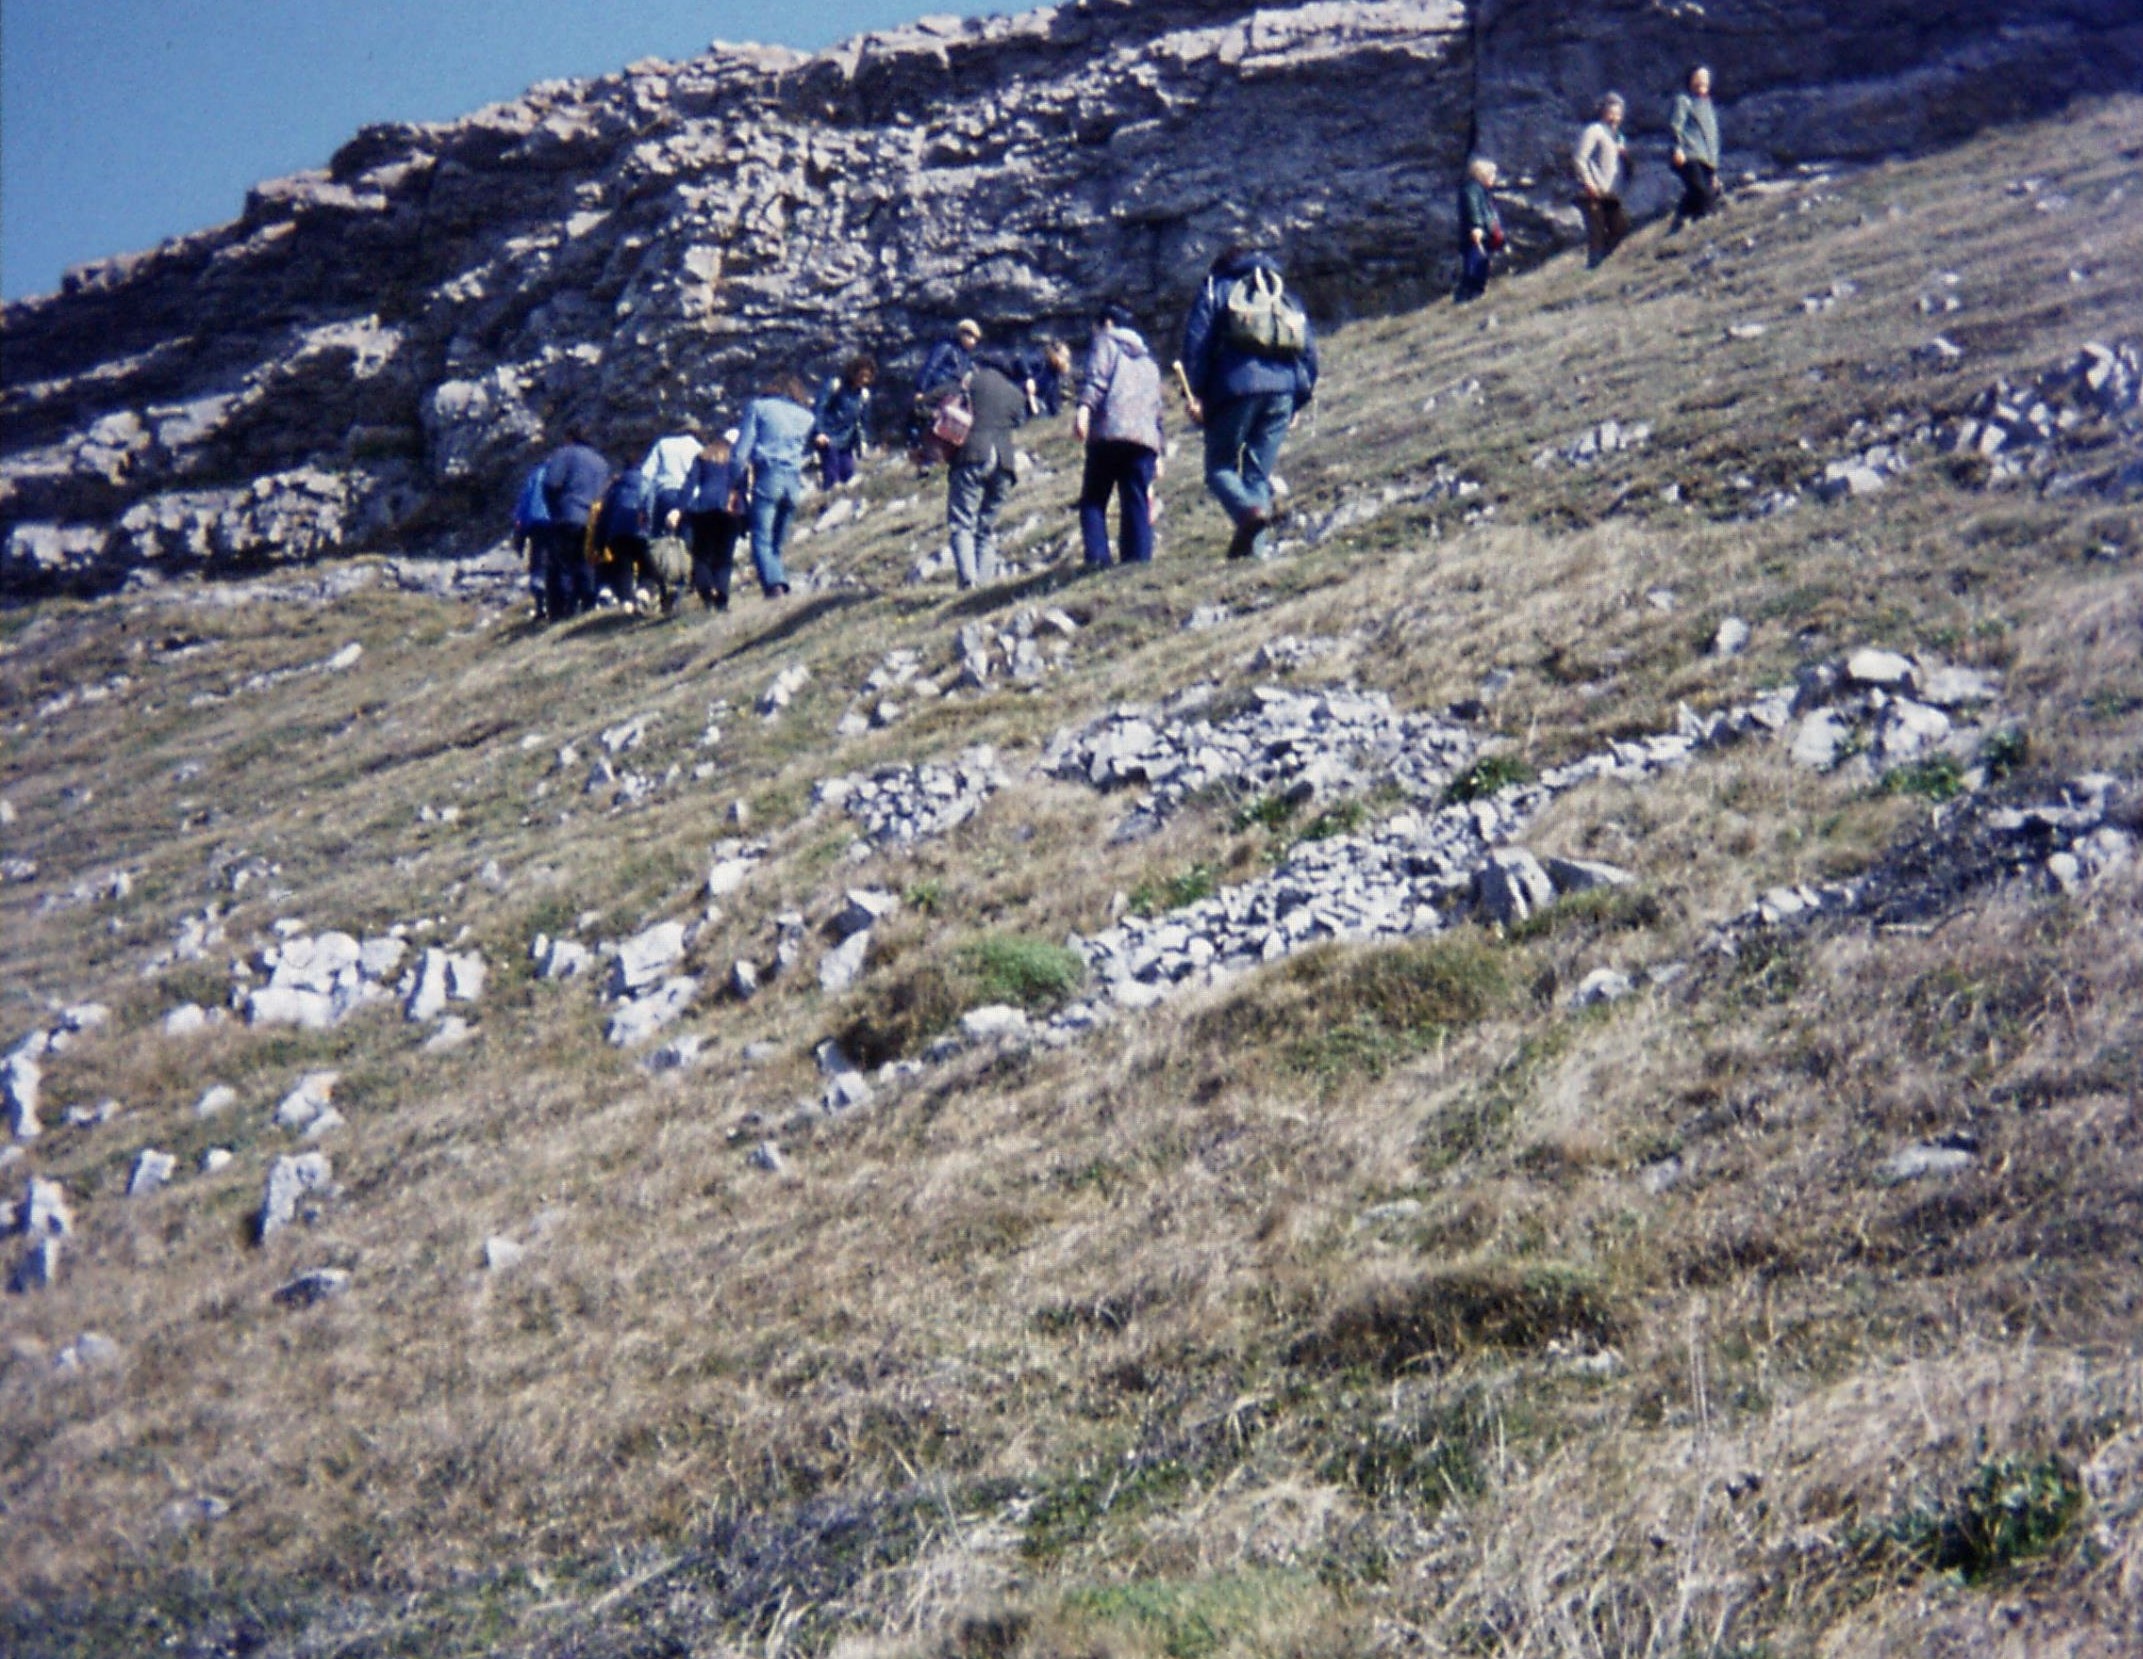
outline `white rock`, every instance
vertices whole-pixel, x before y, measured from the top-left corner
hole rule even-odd
[[[1712,654],[1721,657],[1737,656],[1747,645],[1751,632],[1748,624],[1740,618],[1730,616],[1720,623],[1712,642]]]
[[[526,1247],[511,1238],[495,1235],[486,1239],[483,1248],[484,1264],[487,1270],[493,1272],[504,1272],[517,1264],[525,1257]]]
[[[245,1014],[248,1024],[257,1026],[290,1025],[313,1031],[325,1031],[335,1023],[335,1005],[332,997],[319,992],[270,986],[251,991],[246,997]]]
[[[437,947],[427,947],[420,956],[415,973],[415,982],[404,1004],[405,1021],[412,1024],[429,1024],[443,1014],[448,998],[448,953]]]
[[[1893,763],[1909,759],[1942,746],[1950,738],[1952,727],[1949,718],[1939,710],[1901,696],[1892,700],[1884,712],[1881,742],[1884,758]]]
[[[383,983],[393,980],[408,949],[404,940],[391,936],[379,936],[362,941],[358,965],[364,978]]]
[[[633,1046],[647,1039],[684,1012],[698,990],[698,980],[690,977],[675,977],[637,998],[618,1006],[605,1023],[606,1041],[617,1047]]]
[[[1003,1040],[1026,1035],[1031,1027],[1026,1012],[1016,1006],[999,1004],[979,1007],[968,1011],[961,1016],[959,1024],[962,1034],[968,1041],[977,1043]]]
[[[127,1190],[128,1197],[138,1197],[150,1194],[167,1184],[175,1173],[177,1161],[175,1155],[152,1149],[145,1149],[138,1153],[130,1174]]]
[[[280,1127],[293,1131],[302,1130],[329,1108],[340,1074],[334,1071],[317,1071],[304,1074],[279,1104],[274,1115],[274,1122]]]
[[[15,1231],[26,1236],[64,1238],[73,1235],[73,1223],[63,1187],[57,1181],[33,1176],[28,1181],[24,1198],[18,1207]]]
[[[733,993],[739,1000],[749,1001],[759,990],[759,977],[757,967],[749,960],[739,959],[733,963],[730,978],[730,986]]]
[[[1997,690],[1987,676],[1969,668],[1944,666],[1922,674],[1917,692],[1921,701],[1938,708],[1947,709],[1990,703],[1997,699]]]
[[[1887,1182],[1902,1182],[1930,1176],[1949,1176],[1968,1170],[1977,1160],[1972,1152],[1956,1147],[1937,1145],[1916,1145],[1903,1149],[1883,1162],[1878,1173]]]
[[[448,998],[457,1001],[476,1001],[481,999],[487,977],[487,966],[480,954],[472,953],[449,954],[446,959],[446,982]]]
[[[1917,669],[1911,659],[1897,653],[1874,648],[1863,648],[1852,653],[1846,660],[1845,671],[1848,678],[1857,684],[1888,689],[1910,689],[1916,681]]]
[[[830,994],[844,992],[853,985],[863,970],[871,943],[871,932],[866,929],[850,935],[821,959],[818,977],[822,990]]]
[[[822,1094],[822,1104],[828,1112],[836,1113],[860,1108],[869,1104],[875,1094],[871,1085],[861,1072],[847,1070],[835,1074],[828,1081]]]
[[[60,1237],[47,1235],[35,1238],[17,1263],[8,1281],[10,1291],[21,1294],[48,1288],[57,1281],[64,1248]]]
[[[257,1224],[257,1235],[263,1240],[290,1225],[297,1218],[299,1202],[309,1194],[326,1192],[332,1180],[332,1163],[324,1153],[310,1152],[279,1157],[270,1169]]]
[[[771,1141],[762,1141],[755,1146],[747,1159],[752,1167],[770,1174],[782,1174],[786,1168],[786,1160],[778,1143]]]
[[[197,1171],[204,1176],[214,1174],[229,1166],[234,1160],[234,1155],[227,1148],[213,1147],[203,1151],[197,1163]]]
[[[38,1115],[42,1077],[41,1069],[29,1055],[19,1051],[9,1054],[0,1064],[0,1101],[6,1106],[11,1136],[18,1141],[34,1140],[42,1131]]]
[[[346,1126],[347,1120],[335,1107],[326,1107],[306,1125],[303,1131],[303,1138],[308,1141],[317,1141]]]
[[[711,900],[718,900],[738,891],[757,865],[757,859],[732,857],[718,860],[711,866],[706,883],[706,893]]]
[[[119,1344],[98,1332],[84,1332],[55,1357],[55,1369],[73,1372],[111,1368],[120,1364],[124,1356]]]
[[[538,963],[539,976],[545,981],[554,982],[566,979],[588,971],[593,965],[593,955],[584,945],[569,939],[549,939]]]
[[[95,1003],[87,1003],[70,1007],[63,1012],[60,1022],[62,1029],[72,1033],[83,1034],[108,1026],[111,1020],[111,1011],[107,1006]]]
[[[1634,983],[1629,975],[1614,969],[1603,967],[1592,971],[1581,981],[1573,1000],[1581,1008],[1621,1000],[1634,992]]]
[[[1827,770],[1836,764],[1852,735],[1850,726],[1832,710],[1817,710],[1804,718],[1796,729],[1790,753],[1795,764],[1811,769]]]
[[[650,927],[624,941],[618,946],[606,992],[613,999],[633,996],[660,980],[683,957],[686,947],[684,926],[677,922],[664,922]]]
[[[698,1064],[703,1054],[705,1039],[697,1034],[688,1034],[673,1039],[657,1048],[647,1059],[647,1069],[653,1072],[680,1071],[687,1070]]]
[[[843,939],[871,928],[898,910],[901,902],[899,896],[884,890],[852,888],[846,891],[844,907],[834,919],[835,932]]]
[[[1634,879],[1630,873],[1610,864],[1585,860],[1551,857],[1544,861],[1544,869],[1558,894],[1572,894],[1603,887],[1622,887],[1630,885]]]
[[[474,1029],[460,1016],[449,1015],[442,1018],[438,1026],[422,1045],[423,1051],[429,1053],[447,1052],[466,1045],[475,1035]]]
[[[196,1034],[205,1029],[208,1023],[207,1012],[197,1004],[185,1003],[172,1008],[162,1017],[161,1028],[164,1036],[175,1038]]]
[[[1485,915],[1493,922],[1509,924],[1521,921],[1555,900],[1555,886],[1533,854],[1521,848],[1504,848],[1491,852],[1475,877],[1475,893]]]
[[[236,1088],[218,1084],[207,1088],[194,1105],[195,1117],[204,1119],[218,1115],[237,1104],[239,1097]]]

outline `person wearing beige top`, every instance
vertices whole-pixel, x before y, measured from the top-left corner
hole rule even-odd
[[[1620,133],[1626,105],[1619,94],[1610,93],[1600,102],[1597,119],[1583,130],[1573,159],[1579,188],[1578,204],[1585,219],[1588,236],[1588,267],[1596,267],[1629,235],[1630,223],[1620,197],[1631,168],[1630,152]]]

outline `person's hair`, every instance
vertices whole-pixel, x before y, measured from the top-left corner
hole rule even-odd
[[[1211,269],[1216,271],[1249,256],[1254,251],[1249,245],[1241,243],[1230,243],[1222,248],[1213,259]]]
[[[793,372],[778,374],[767,384],[767,394],[808,406],[811,401],[811,392],[802,379]]]
[[[842,376],[845,383],[852,388],[861,386],[866,380],[875,381],[878,373],[878,366],[874,358],[869,353],[862,353],[851,358],[844,367]]]
[[[1042,350],[1043,358],[1061,372],[1069,369],[1072,359],[1072,352],[1068,344],[1061,339],[1051,338],[1044,342]]]
[[[1497,169],[1494,161],[1484,156],[1475,156],[1469,160],[1467,168],[1469,175],[1477,182],[1485,186],[1492,185],[1496,181]]]
[[[1103,303],[1096,309],[1095,318],[1097,322],[1120,328],[1131,328],[1135,326],[1135,316],[1128,306],[1112,300]]]
[[[1610,91],[1601,98],[1597,107],[1597,114],[1603,118],[1612,110],[1627,110],[1626,102],[1618,92]]]
[[[564,443],[570,446],[586,446],[588,442],[585,430],[582,426],[576,424],[567,426],[564,432]]]
[[[978,341],[983,337],[984,331],[979,323],[970,318],[963,318],[957,322],[953,331],[956,338],[964,334],[973,334]]]
[[[733,446],[725,436],[718,435],[702,444],[700,455],[717,463],[728,461],[733,451]]]
[[[1691,67],[1685,79],[1685,85],[1692,85],[1699,75],[1711,76],[1711,71],[1708,65],[1700,63]]]

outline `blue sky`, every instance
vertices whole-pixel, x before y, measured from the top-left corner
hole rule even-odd
[[[865,29],[888,27],[921,15],[1026,9],[1026,0],[630,0],[626,5],[555,0],[0,0],[0,292],[10,299],[54,289],[65,267],[235,218],[251,183],[321,164],[365,122],[445,119],[514,95],[536,80],[603,74],[642,57],[689,57],[715,39],[771,41],[813,50]]]

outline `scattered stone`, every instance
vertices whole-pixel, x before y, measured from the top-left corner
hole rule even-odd
[[[28,1180],[23,1199],[16,1209],[15,1231],[24,1237],[68,1238],[74,1231],[72,1214],[66,1201],[65,1190],[57,1181],[33,1176]]]
[[[197,1164],[197,1171],[203,1175],[212,1175],[229,1166],[234,1160],[234,1154],[226,1148],[214,1147],[203,1150]]]
[[[514,1240],[503,1236],[495,1235],[486,1239],[483,1248],[483,1257],[486,1270],[494,1273],[503,1272],[515,1266],[525,1257],[527,1247]]]
[[[897,911],[901,902],[898,895],[882,890],[853,888],[846,891],[844,906],[834,919],[833,926],[838,937],[845,939],[857,933],[867,931]]]
[[[1897,653],[1873,648],[1863,648],[1850,654],[1844,664],[1846,677],[1858,685],[1897,690],[1910,689],[1916,683],[1918,671],[1912,660]]]
[[[657,1073],[689,1070],[701,1061],[706,1040],[698,1034],[688,1034],[671,1040],[657,1048],[648,1058],[646,1066],[649,1071]]]
[[[131,1171],[126,1194],[131,1198],[149,1195],[168,1184],[176,1170],[177,1160],[174,1155],[153,1149],[145,1149],[138,1153]]]
[[[208,1087],[195,1103],[194,1113],[197,1118],[206,1119],[217,1115],[237,1104],[239,1097],[236,1088],[221,1084]]]
[[[711,900],[718,900],[729,896],[741,888],[763,856],[760,851],[717,859],[710,869],[706,884],[706,895]]]
[[[294,1309],[308,1308],[340,1297],[346,1293],[351,1281],[351,1275],[347,1270],[335,1268],[318,1268],[298,1275],[277,1289],[273,1298],[278,1305]]]
[[[197,1004],[187,1003],[173,1007],[163,1017],[160,1028],[166,1037],[177,1038],[197,1034],[208,1026],[207,1012]]]
[[[1511,925],[1524,920],[1553,901],[1556,896],[1554,884],[1536,858],[1522,848],[1506,848],[1491,852],[1475,877],[1475,895],[1484,917],[1495,924]]]
[[[30,1055],[17,1050],[0,1061],[0,1102],[6,1106],[11,1136],[17,1141],[34,1140],[41,1132],[39,1113],[42,1071]]]
[[[443,1017],[438,1026],[421,1047],[425,1053],[444,1053],[464,1046],[475,1037],[475,1031],[468,1021],[456,1014]]]
[[[1878,493],[1886,487],[1885,475],[1876,468],[1854,462],[1840,462],[1827,464],[1815,487],[1818,498],[1827,501],[1865,497]]]
[[[778,1143],[769,1140],[757,1143],[748,1156],[748,1162],[752,1167],[768,1174],[779,1175],[786,1171],[786,1160]]]
[[[1885,1182],[1895,1184],[1932,1176],[1939,1177],[1963,1173],[1977,1162],[1975,1152],[1959,1146],[1940,1144],[1911,1145],[1894,1154],[1880,1165],[1879,1175]]]
[[[1790,753],[1794,764],[1814,770],[1828,770],[1835,766],[1846,751],[1853,736],[1852,729],[1842,716],[1832,710],[1824,709],[1812,713],[1802,720],[1796,731]]]
[[[1556,892],[1561,895],[1575,894],[1603,887],[1617,888],[1631,885],[1634,879],[1630,873],[1614,865],[1592,861],[1551,857],[1544,861],[1543,867]]]
[[[1005,781],[993,748],[983,745],[966,751],[955,762],[881,767],[869,773],[826,779],[816,787],[815,803],[839,806],[864,823],[867,840],[874,845],[907,845],[945,833],[974,816]]]
[[[741,1001],[749,1001],[760,989],[758,970],[749,960],[739,959],[734,962],[730,976],[730,987],[734,995]]]
[[[539,936],[531,953],[540,978],[547,982],[557,982],[588,972],[593,966],[593,957],[588,948],[571,939]]]
[[[635,996],[664,977],[685,953],[685,927],[676,921],[656,924],[618,944],[605,994],[614,999]]]
[[[1015,1006],[997,1004],[971,1009],[961,1016],[959,1024],[963,1038],[972,1043],[996,1042],[1027,1036],[1031,1024],[1024,1010]]]
[[[821,1097],[821,1106],[830,1114],[859,1109],[869,1104],[875,1095],[872,1085],[860,1072],[851,1069],[836,1073],[828,1079]]]
[[[811,675],[807,665],[793,664],[780,671],[762,694],[756,706],[761,716],[770,719],[778,715],[789,706],[796,694],[809,682]]]
[[[313,991],[278,988],[272,986],[253,990],[246,995],[245,1016],[248,1024],[257,1026],[290,1025],[306,1030],[323,1031],[330,1029],[336,1021],[335,1003],[330,996]]]
[[[1714,636],[1711,647],[1712,654],[1721,658],[1737,656],[1746,646],[1750,637],[1750,626],[1740,618],[1731,616],[1722,620]]]
[[[605,1027],[606,1040],[614,1047],[631,1047],[645,1041],[684,1012],[698,991],[699,980],[688,976],[669,978],[634,999],[620,1004],[608,1018]]]
[[[263,1241],[297,1220],[300,1201],[310,1195],[327,1193],[332,1180],[332,1164],[324,1153],[310,1152],[278,1157],[269,1173],[257,1222],[257,1235]]]
[[[293,1131],[303,1130],[330,1107],[334,1090],[339,1081],[339,1073],[332,1071],[315,1071],[304,1075],[280,1103],[274,1115],[274,1121],[280,1127]]]
[[[47,1235],[35,1238],[13,1269],[7,1286],[11,1293],[24,1294],[48,1288],[57,1282],[64,1247],[59,1237]]]
[[[851,934],[822,957],[819,970],[820,988],[829,994],[839,994],[849,989],[860,975],[865,964],[871,941],[871,932],[867,929]]]
[[[1582,1008],[1618,1001],[1634,993],[1635,983],[1629,975],[1618,970],[1602,967],[1588,973],[1578,987],[1573,999],[1575,1006]]]
[[[98,1332],[84,1332],[57,1355],[54,1363],[56,1371],[79,1372],[114,1368],[124,1361],[123,1351],[118,1343]]]
[[[192,1497],[176,1500],[166,1506],[163,1513],[167,1525],[174,1531],[184,1531],[218,1522],[228,1515],[231,1506],[223,1498],[208,1494],[198,1494]]]

